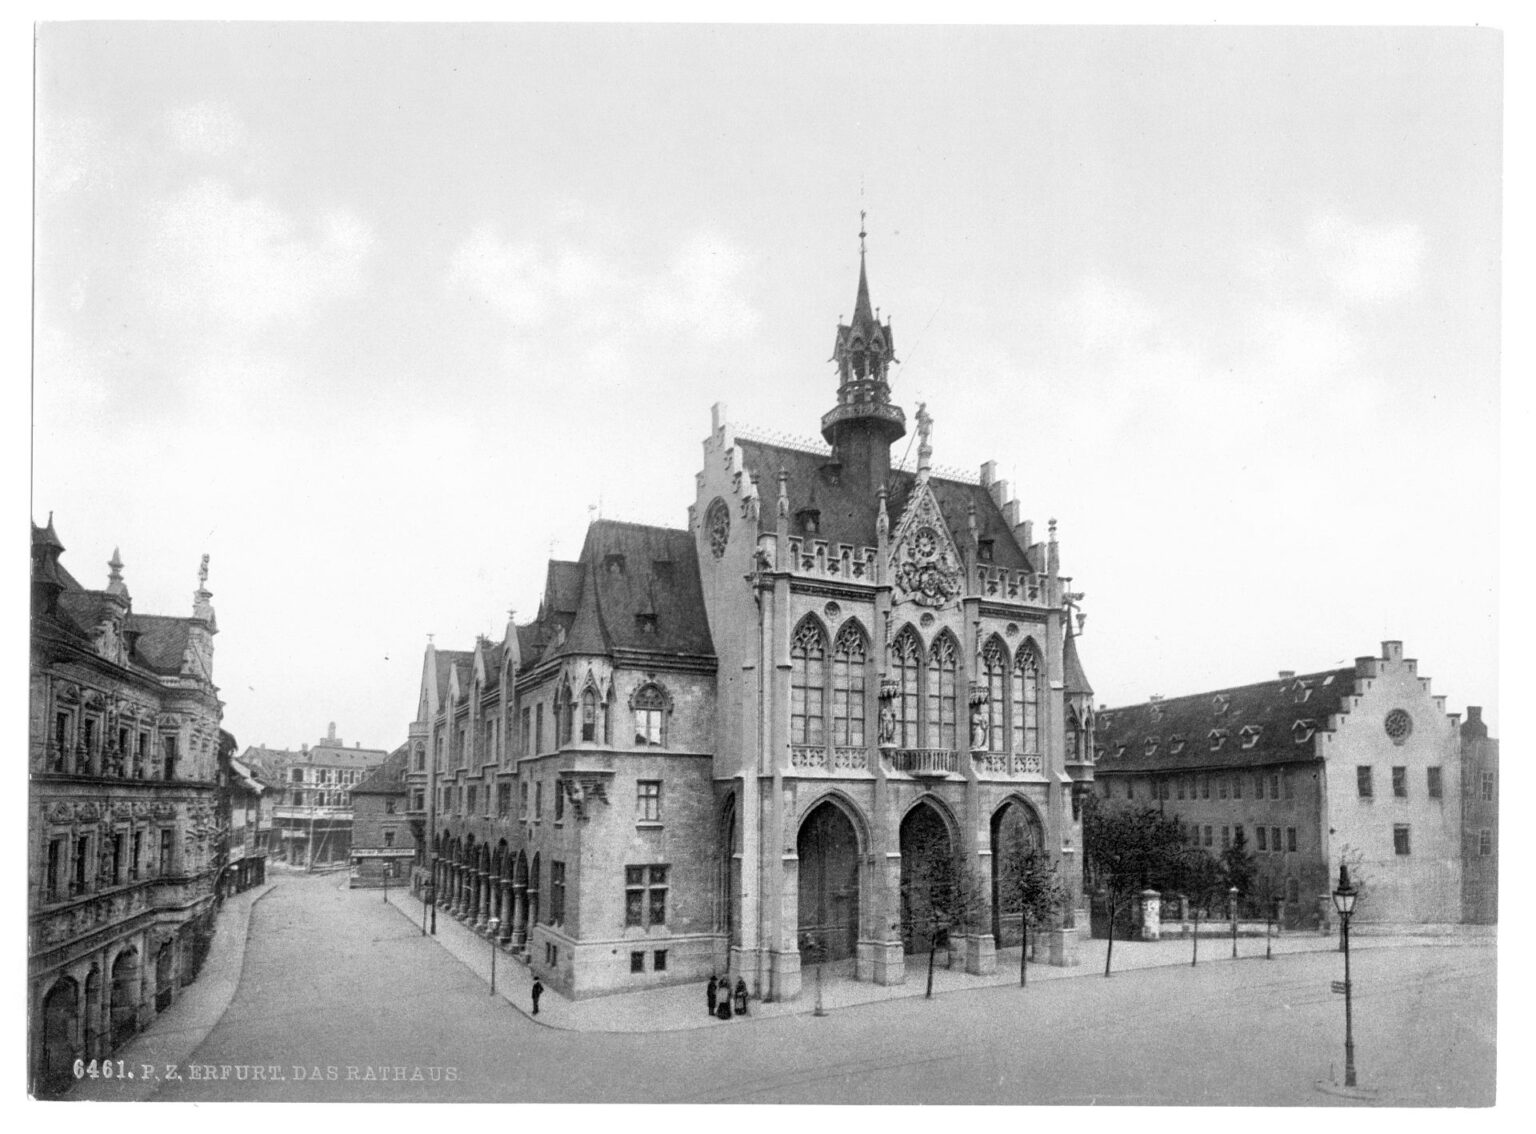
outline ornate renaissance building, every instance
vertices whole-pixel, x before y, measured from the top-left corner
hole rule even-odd
[[[196,976],[211,936],[216,882],[226,854],[218,793],[221,704],[212,677],[213,636],[217,630],[204,555],[190,617],[136,614],[115,551],[105,590],[85,589],[59,562],[63,549],[50,519],[46,527],[32,526],[29,746],[28,909],[30,1079],[35,1093],[49,1094],[73,1082],[73,1061],[105,1057],[176,999],[181,988]]]
[[[1079,802],[1093,781],[1093,695],[1078,658],[1072,581],[1061,573],[1055,520],[1040,543],[991,461],[974,477],[939,474],[932,466],[931,418],[918,406],[916,467],[893,468],[890,446],[908,433],[905,411],[891,400],[892,328],[874,315],[861,248],[854,314],[835,336],[836,402],[820,421],[824,444],[772,442],[735,429],[716,405],[685,530],[596,521],[577,562],[551,561],[539,616],[465,652],[427,648],[406,780],[424,851],[418,874],[448,911],[528,957],[547,983],[578,996],[728,973],[762,997],[795,997],[807,959],[841,964],[856,980],[903,982],[907,954],[926,949],[932,929],[914,906],[912,880],[936,859],[961,859],[979,880],[980,904],[950,944],[970,972],[989,971],[996,947],[1018,942],[1018,921],[1001,913],[994,867],[1008,847],[1033,841],[1059,863],[1072,900],[1041,954],[1057,964],[1075,964],[1082,878]]]

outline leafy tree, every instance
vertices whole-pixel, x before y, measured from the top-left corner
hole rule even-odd
[[[1238,825],[1232,844],[1221,853],[1221,863],[1225,878],[1225,885],[1229,888],[1235,887],[1241,895],[1250,895],[1253,890],[1255,874],[1255,856],[1247,850],[1247,838],[1243,827]]]
[[[1196,965],[1198,958],[1199,921],[1201,912],[1207,910],[1212,900],[1225,889],[1225,873],[1219,862],[1201,847],[1191,845],[1185,847],[1181,856],[1179,884],[1193,910],[1193,931],[1192,966]]]
[[[948,948],[952,935],[971,931],[985,906],[984,887],[974,864],[968,855],[950,849],[948,837],[924,840],[904,853],[901,886],[904,916],[903,929],[909,945],[921,934],[928,943],[927,985],[924,998],[932,998],[936,950],[942,945]]]
[[[1021,942],[1020,975],[1021,988],[1026,984],[1026,958],[1029,944],[1028,931],[1030,924],[1045,925],[1053,921],[1068,899],[1067,887],[1059,875],[1059,867],[1043,849],[1030,843],[1020,841],[1006,844],[1001,862],[997,863],[1000,913],[1020,914],[1023,937]]]
[[[1164,887],[1177,876],[1185,842],[1181,823],[1175,818],[1165,816],[1156,809],[1095,805],[1086,807],[1084,814],[1084,837],[1085,857],[1095,880],[1106,891],[1109,907],[1109,936],[1105,972],[1107,978],[1111,973],[1115,920],[1118,912],[1139,889],[1155,886]]]

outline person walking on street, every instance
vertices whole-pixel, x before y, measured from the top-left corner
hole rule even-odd
[[[717,997],[717,980],[715,975],[711,974],[706,989],[706,993],[708,1008],[708,1015],[712,1017],[716,1015]]]
[[[543,989],[543,985],[535,974],[531,988],[532,1010],[532,1015],[539,1015],[539,1004]]]
[[[735,1008],[735,1014],[742,1016],[748,1015],[748,1008],[747,1004],[748,994],[747,987],[743,978],[739,977],[734,988]]]

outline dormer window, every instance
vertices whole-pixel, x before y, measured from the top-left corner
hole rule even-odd
[[[604,569],[609,575],[622,576],[626,573],[625,555],[619,553],[610,553],[604,557]]]
[[[1170,738],[1170,753],[1176,755],[1182,753],[1186,743],[1185,738],[1181,736],[1174,736]]]
[[[1312,691],[1308,682],[1301,680],[1297,680],[1293,688],[1294,703],[1299,704],[1306,703],[1310,698]]]
[[[1316,730],[1316,723],[1312,718],[1296,720],[1292,727],[1293,739],[1296,744],[1302,744],[1310,741]]]
[[[1230,698],[1225,694],[1216,694],[1213,699],[1212,703],[1212,707],[1214,714],[1220,716],[1225,715],[1228,710],[1230,703]]]
[[[1257,746],[1262,731],[1259,725],[1246,725],[1239,731],[1242,739],[1242,748],[1251,749]]]
[[[1159,744],[1160,738],[1156,736],[1150,736],[1145,740],[1144,751],[1145,757],[1152,757],[1156,752]]]
[[[1208,732],[1208,739],[1211,751],[1220,751],[1228,737],[1228,730],[1224,729],[1213,729]]]

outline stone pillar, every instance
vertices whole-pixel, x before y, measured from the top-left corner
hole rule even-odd
[[[1138,936],[1142,940],[1155,941],[1160,939],[1161,931],[1160,903],[1162,899],[1158,891],[1147,889],[1138,894],[1141,916]]]
[[[514,951],[521,952],[526,949],[527,939],[527,929],[526,884],[513,882],[512,886],[513,926],[511,944]]]
[[[1081,963],[1080,941],[1081,929],[1071,927],[1061,927],[1043,931],[1048,951],[1048,964],[1058,967],[1075,967]]]
[[[797,854],[785,853],[782,857],[782,872],[778,883],[779,892],[774,911],[778,916],[770,922],[778,927],[774,937],[770,942],[770,969],[771,989],[774,997],[781,1000],[794,999],[801,990],[801,957],[798,947],[798,884],[799,862]]]

